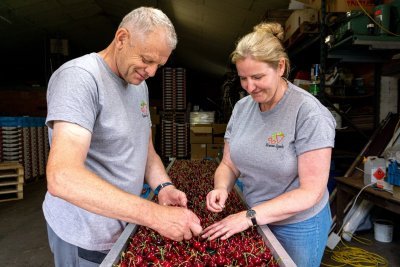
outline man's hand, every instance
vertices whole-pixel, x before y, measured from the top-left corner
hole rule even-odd
[[[162,235],[168,238],[176,241],[189,240],[194,236],[198,236],[203,230],[200,224],[200,220],[193,212],[188,209],[182,207],[162,206],[159,211],[158,218],[153,229]]]
[[[160,205],[177,206],[183,207],[187,208],[187,198],[185,193],[179,190],[175,187],[175,186],[172,185],[165,187],[161,190],[160,191],[158,195],[158,202]]]

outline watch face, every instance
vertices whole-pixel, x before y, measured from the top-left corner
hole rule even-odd
[[[256,213],[254,210],[250,209],[249,209],[246,214],[246,217],[252,218],[253,217],[257,214]]]

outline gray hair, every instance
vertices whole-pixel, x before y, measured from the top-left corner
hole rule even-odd
[[[237,44],[236,49],[231,54],[231,60],[235,65],[237,61],[247,57],[251,57],[256,60],[264,62],[269,64],[275,68],[277,68],[281,58],[285,59],[285,69],[284,76],[287,78],[289,74],[290,64],[288,56],[282,44],[284,33],[283,27],[279,23],[273,22],[266,23],[264,22],[257,25],[253,28],[253,32],[250,33],[241,38]]]
[[[155,28],[162,27],[166,30],[167,43],[172,50],[176,48],[177,42],[177,36],[173,25],[169,18],[160,10],[155,8],[149,7],[139,7],[141,8],[134,9],[123,18],[119,26],[119,28],[123,27],[128,29],[131,33],[133,32],[145,35],[153,31]]]

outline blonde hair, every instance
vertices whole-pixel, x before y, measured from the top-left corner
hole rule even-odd
[[[131,33],[134,32],[144,36],[153,31],[157,28],[161,27],[166,30],[166,34],[167,42],[169,46],[172,50],[176,48],[177,42],[177,36],[173,25],[169,18],[160,10],[155,8],[149,7],[140,7],[133,10],[124,17],[120,23],[119,28],[123,27],[128,29]]]
[[[238,42],[235,50],[231,54],[231,60],[235,65],[237,61],[249,57],[259,61],[265,62],[277,69],[280,59],[285,59],[285,69],[284,76],[287,78],[289,74],[290,64],[288,56],[282,44],[284,36],[284,31],[281,24],[274,22],[264,22],[254,26],[253,31],[241,38]]]

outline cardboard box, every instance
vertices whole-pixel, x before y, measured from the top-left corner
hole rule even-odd
[[[198,112],[190,112],[190,123],[193,124],[209,124],[214,122],[215,115],[215,111],[206,112],[202,111],[200,113],[200,111]]]
[[[362,10],[360,6],[358,4],[356,0],[329,0],[327,1],[326,2],[327,6],[326,7],[326,12],[347,12],[353,10]],[[320,10],[321,6],[321,0],[296,0],[305,4],[305,6]],[[374,7],[375,7],[374,2],[374,0],[359,0],[359,2],[365,10],[371,13],[372,12]]]
[[[213,137],[213,144],[224,144],[225,142],[225,141],[224,137]]]
[[[400,186],[398,186],[394,185],[393,188],[393,197],[400,200]]]
[[[295,33],[297,29],[299,29],[302,24],[306,22],[311,24],[315,24],[319,23],[318,14],[319,16],[317,9],[308,8],[304,9],[294,10],[287,20],[285,24],[285,37],[284,39],[285,41]]]
[[[226,129],[227,125],[226,123],[214,123],[212,124],[213,130],[213,134],[216,135],[225,134]]]
[[[206,152],[207,157],[216,158],[220,152],[222,154],[224,146],[224,144],[207,144],[207,154]]]
[[[197,125],[195,126],[191,126],[190,129],[190,143],[193,144],[206,144],[211,143],[213,142],[213,138],[212,133],[213,133],[213,129],[211,125]]]
[[[218,123],[214,123],[213,125],[212,123],[213,131],[213,143],[216,144],[224,144],[224,137],[227,125],[226,123],[222,124],[223,123],[216,124]]]
[[[337,0],[335,1],[327,1],[327,12],[347,12],[353,10],[362,10],[362,9],[359,5],[356,0]],[[371,12],[372,12],[375,6],[373,0],[359,0],[359,2],[366,11]]]
[[[155,106],[150,106],[149,109],[150,114],[153,115],[157,114],[157,107]]]
[[[160,116],[157,112],[157,107],[155,106],[150,106],[149,108],[151,120],[152,124],[160,124]]]
[[[207,144],[191,144],[191,159],[202,159],[206,157],[207,155]]]

